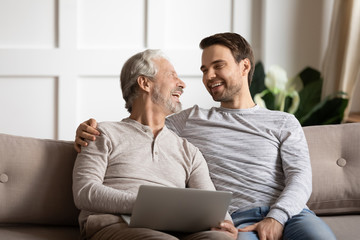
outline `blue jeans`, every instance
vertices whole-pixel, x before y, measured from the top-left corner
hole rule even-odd
[[[283,235],[283,240],[298,240],[302,239],[307,240],[332,240],[336,238],[329,226],[311,211],[307,209],[303,209],[299,214],[294,216],[285,223]],[[234,224],[237,228],[242,228],[246,226],[254,224],[264,219],[268,213],[270,208],[268,207],[258,207],[245,211],[239,212],[234,212],[231,216],[233,220]],[[237,240],[257,240],[259,239],[256,232],[239,232]]]

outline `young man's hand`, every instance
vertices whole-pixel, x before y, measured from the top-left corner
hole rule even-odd
[[[228,235],[234,239],[237,239],[238,231],[238,229],[234,226],[232,222],[228,220],[223,220],[225,221],[221,222],[219,227],[217,228],[213,228],[210,230],[216,231],[220,231],[224,232]]]
[[[85,141],[87,140],[94,141],[96,140],[96,136],[100,135],[100,132],[96,130],[97,126],[97,124],[96,120],[91,118],[92,119],[87,120],[80,124],[76,131],[76,135],[74,145],[75,150],[79,153],[81,152],[81,146],[85,147],[89,144]]]
[[[282,238],[283,230],[283,225],[276,220],[272,218],[265,218],[265,219],[255,224],[254,224],[237,230],[240,232],[245,232],[256,231],[260,240],[279,240]]]

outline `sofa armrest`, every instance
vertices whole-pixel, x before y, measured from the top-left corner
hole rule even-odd
[[[346,123],[348,124],[327,125],[303,127],[309,147],[313,176],[313,191],[308,203],[309,208],[319,215],[336,214],[360,213],[360,123]]]
[[[72,191],[72,171],[75,159],[77,154],[73,147],[72,142],[67,142],[63,141],[39,139],[0,134],[0,224],[22,223],[45,224],[78,225],[77,219],[79,211],[76,208],[73,202]]]

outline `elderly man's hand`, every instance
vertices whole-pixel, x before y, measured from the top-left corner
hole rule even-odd
[[[274,219],[272,218],[265,218],[265,219],[255,224],[245,227],[241,229],[238,229],[239,232],[245,232],[256,231],[260,240],[279,240],[282,238],[283,230],[283,225]]]
[[[217,228],[213,228],[210,230],[216,231],[220,231],[224,232],[228,235],[234,239],[237,239],[238,231],[238,229],[234,226],[232,222],[228,220],[223,220],[225,221],[221,222],[219,227]]]
[[[87,120],[80,124],[76,131],[76,135],[74,145],[75,150],[79,153],[81,152],[81,146],[85,147],[89,144],[85,141],[87,140],[94,141],[96,140],[96,136],[100,135],[100,132],[96,130],[97,126],[97,124],[96,120],[91,118],[92,119]]]

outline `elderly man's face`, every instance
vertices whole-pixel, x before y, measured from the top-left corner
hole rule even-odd
[[[177,112],[181,110],[181,104],[179,98],[183,92],[183,88],[185,88],[185,83],[179,79],[175,70],[171,63],[166,59],[164,58],[154,59],[154,63],[158,66],[158,71],[155,77],[155,83],[151,99],[154,103],[162,105],[168,115]]]

